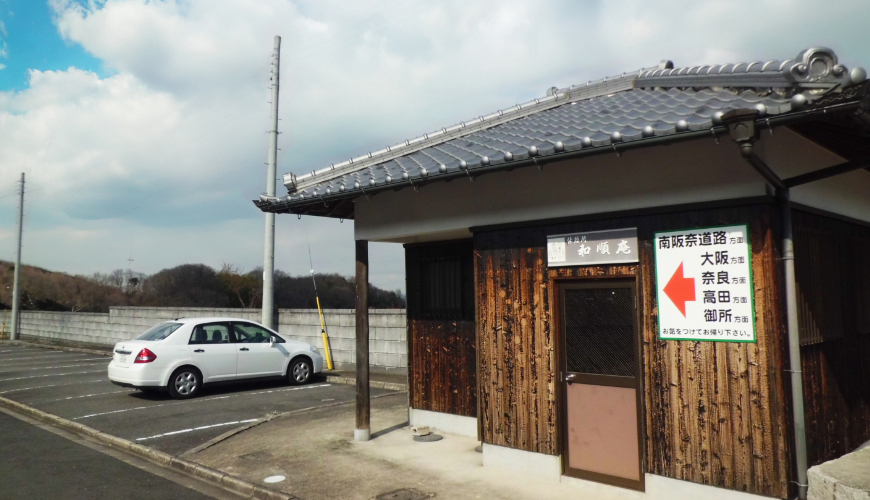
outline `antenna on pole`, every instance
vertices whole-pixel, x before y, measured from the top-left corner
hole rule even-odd
[[[271,102],[272,106],[269,135],[269,143],[266,196],[275,197],[276,178],[278,119],[279,75],[280,53],[280,46],[281,40],[280,36],[275,36],[272,60],[271,79]],[[262,324],[271,329],[276,330],[274,319],[274,258],[275,236],[275,214],[268,211],[265,215],[265,244],[263,274],[262,314]]]
[[[18,236],[13,283],[12,312],[12,327],[10,333],[10,340],[17,340],[19,335],[20,292],[21,260],[23,225],[24,195],[25,191],[25,174],[21,172],[18,212]]]
[[[328,335],[326,329],[324,317],[319,299],[319,295],[317,289],[310,244],[306,227],[305,232],[309,258],[310,270],[310,274],[312,279],[316,300],[317,307],[321,326],[322,339],[324,348],[325,358],[327,365],[327,369],[332,370],[333,368],[333,363],[332,361]]]

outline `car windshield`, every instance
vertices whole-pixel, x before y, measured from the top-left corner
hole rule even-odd
[[[181,323],[167,322],[156,325],[136,338],[136,340],[155,341],[163,340],[180,327],[183,325]]]

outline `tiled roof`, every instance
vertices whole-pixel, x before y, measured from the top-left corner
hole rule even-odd
[[[468,122],[297,178],[290,173],[284,178],[290,195],[280,198],[262,197],[256,204],[264,211],[287,212],[296,207],[366,194],[383,189],[395,189],[462,175],[475,176],[520,162],[552,160],[571,152],[615,150],[712,133],[724,132],[719,118],[730,109],[757,108],[759,119],[768,123],[792,114],[831,93],[864,81],[867,75],[860,68],[848,73],[829,49],[808,49],[792,61],[696,67],[674,69],[668,61],[655,68],[586,85],[548,91],[548,97]]]

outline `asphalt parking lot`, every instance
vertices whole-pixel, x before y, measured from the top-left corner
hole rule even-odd
[[[179,455],[235,428],[246,425],[271,414],[324,406],[353,401],[355,397],[355,386],[327,383],[322,376],[303,386],[289,386],[279,381],[254,381],[206,387],[198,398],[178,402],[163,394],[148,394],[114,385],[107,379],[107,368],[110,358],[99,354],[54,350],[17,344],[9,345],[0,344],[0,396],[4,397],[122,438],[161,450],[174,455]],[[371,395],[387,394],[395,391],[372,388]]]

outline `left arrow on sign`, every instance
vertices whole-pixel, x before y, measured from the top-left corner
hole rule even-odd
[[[684,276],[683,263],[681,263],[663,290],[682,314],[686,318],[686,313],[685,302],[696,301],[695,284],[695,279],[690,277],[688,278]]]

